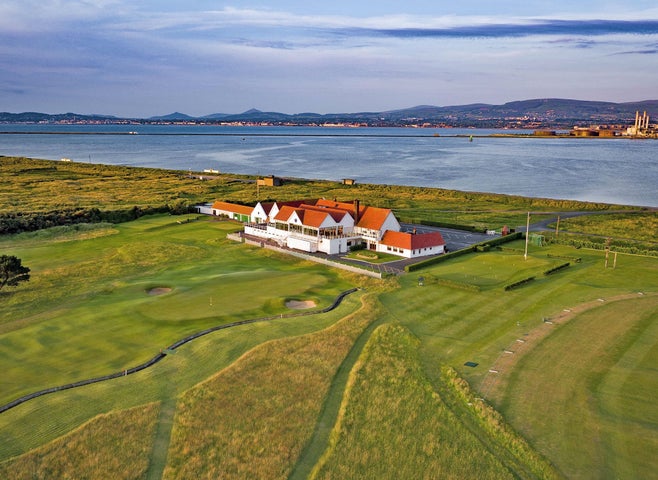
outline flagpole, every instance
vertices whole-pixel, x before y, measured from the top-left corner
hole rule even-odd
[[[530,212],[528,212],[527,217],[526,233],[525,244],[524,260],[527,260],[528,250],[529,231],[530,217]]]

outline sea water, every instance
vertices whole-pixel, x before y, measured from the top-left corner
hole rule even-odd
[[[528,138],[487,136],[498,133],[532,133],[488,130],[385,128],[250,127],[162,125],[0,125],[0,155],[52,159],[68,158],[74,161],[195,171],[212,170],[228,173],[336,180],[351,178],[360,183],[423,186],[539,197],[658,207],[658,142],[654,140],[633,140],[625,138]]]

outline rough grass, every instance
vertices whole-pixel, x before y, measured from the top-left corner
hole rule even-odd
[[[655,243],[658,230],[658,211],[651,211],[640,213],[613,213],[602,215],[592,215],[562,219],[560,222],[560,232],[571,232],[638,241]]]
[[[159,408],[157,403],[147,405],[100,415],[59,439],[31,452],[7,461],[0,464],[0,478],[17,480],[46,479],[142,479],[148,469],[153,437]]]
[[[303,448],[313,433],[316,421],[336,371],[362,331],[374,318],[373,306],[362,309],[325,330],[309,335],[266,343],[247,353],[234,364],[209,380],[185,393],[179,401],[164,478],[188,479],[211,478],[235,479],[252,478],[271,479],[288,477]]]
[[[0,212],[40,212],[60,209],[81,208],[117,209],[135,206],[188,205],[217,199],[253,203],[260,199],[288,200],[320,197],[346,199],[359,198],[363,204],[392,208],[402,217],[407,218],[441,221],[499,229],[504,225],[524,225],[526,211],[609,210],[613,206],[604,204],[481,193],[419,187],[360,184],[349,186],[330,181],[302,180],[289,181],[280,187],[260,188],[260,196],[252,184],[244,181],[255,178],[243,175],[219,174],[208,180],[188,179],[188,172],[181,171],[5,157],[0,157],[0,191],[6,194],[0,198]],[[615,210],[634,208],[614,205]]]
[[[365,348],[350,377],[338,423],[332,433],[329,448],[310,478],[317,479],[346,478],[377,478],[381,479],[420,478],[462,478],[498,479],[514,477],[496,457],[482,449],[482,444],[448,409],[423,373],[418,356],[419,341],[403,328],[388,324],[377,328]]]

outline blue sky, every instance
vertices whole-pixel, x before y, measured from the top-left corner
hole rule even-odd
[[[307,0],[303,1],[113,0],[3,0],[0,4],[0,111],[19,112],[27,111],[93,113],[145,117],[179,111],[193,115],[241,112],[251,108],[289,113],[310,112],[327,113],[389,110],[423,104],[450,105],[473,103],[502,103],[515,100],[553,97],[624,102],[658,98],[658,3],[654,0],[509,1],[505,0],[402,1]]]

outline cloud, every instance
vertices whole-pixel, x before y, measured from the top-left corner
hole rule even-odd
[[[635,50],[631,51],[619,52],[612,55],[653,55],[658,54],[658,49],[647,49],[645,50]]]
[[[658,35],[658,20],[615,21],[611,20],[532,20],[526,23],[496,23],[473,25],[466,25],[442,28],[404,28],[382,29],[353,28],[335,31],[348,36],[380,36],[393,37],[401,39],[420,38],[510,38],[534,36],[579,35],[588,37],[595,36],[624,34],[639,35]]]
[[[460,90],[464,102],[513,98],[517,95],[550,95],[560,85],[573,90],[591,72],[614,72],[614,85],[630,82],[623,76],[639,62],[633,56],[654,54],[658,47],[658,10],[640,12],[627,9],[604,15],[601,9],[554,15],[550,18],[512,15],[446,15],[428,2],[428,15],[405,13],[403,4],[389,8],[390,14],[371,14],[388,10],[354,5],[343,9],[350,14],[312,13],[317,10],[340,12],[340,7],[298,6],[298,13],[284,10],[289,2],[261,2],[282,9],[214,7],[218,2],[180,2],[160,0],[5,0],[0,3],[0,90],[17,105],[26,105],[25,97],[61,99],[85,99],[101,111],[103,101],[115,108],[122,97],[130,108],[145,110],[147,102],[166,111],[165,104],[182,111],[195,103],[205,110],[210,99],[218,104],[217,111],[245,109],[256,104],[260,109],[301,110],[369,109],[419,103],[456,103]],[[641,84],[647,89],[655,75]],[[234,0],[234,4],[247,4],[250,0]],[[200,3],[211,8],[199,10]],[[555,72],[548,82],[548,71]]]

